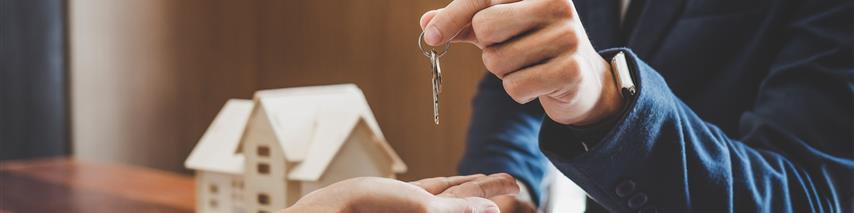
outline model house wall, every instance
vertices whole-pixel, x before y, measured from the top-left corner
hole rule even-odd
[[[286,172],[288,168],[282,149],[276,138],[270,121],[267,112],[259,103],[255,108],[243,136],[241,147],[241,152],[245,157],[244,171],[247,201],[245,205],[247,212],[272,212],[278,209],[282,209],[288,205],[288,199],[294,199],[287,196],[288,184],[286,182]]]
[[[241,179],[240,175],[222,173],[218,172],[199,172],[197,175],[197,190],[204,191],[204,193],[197,193],[197,202],[196,206],[199,212],[231,213],[238,212],[245,212],[242,205],[243,199],[243,190],[240,184]]]

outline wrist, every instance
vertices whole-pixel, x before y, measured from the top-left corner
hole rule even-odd
[[[592,79],[597,79],[599,94],[598,98],[595,102],[594,107],[582,119],[572,125],[583,126],[599,122],[618,113],[622,108],[625,101],[622,97],[619,89],[616,83],[616,80],[610,64],[600,56],[596,54],[594,65],[599,72],[595,72],[598,76]]]

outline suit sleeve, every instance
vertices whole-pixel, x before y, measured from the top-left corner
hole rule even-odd
[[[464,174],[505,172],[512,175],[526,185],[534,202],[538,203],[543,191],[540,186],[547,169],[547,160],[538,147],[538,135],[544,115],[541,107],[536,103],[532,103],[521,105],[512,100],[503,89],[502,83],[494,75],[487,73],[479,84],[477,93],[473,101],[473,113],[467,138],[466,148],[462,159],[459,164],[459,173]]]
[[[790,36],[771,66],[761,86],[753,109],[743,114],[739,123],[740,135],[727,135],[713,124],[707,123],[671,92],[663,78],[652,68],[626,49],[607,50],[603,54],[612,54],[617,51],[629,52],[629,65],[639,92],[629,102],[627,110],[611,129],[588,151],[582,150],[579,145],[582,140],[572,129],[547,119],[541,124],[540,147],[556,167],[581,187],[595,200],[613,212],[694,212],[854,212],[853,184],[854,160],[854,56],[852,49],[851,2],[845,5],[812,14],[800,14],[792,23]]]

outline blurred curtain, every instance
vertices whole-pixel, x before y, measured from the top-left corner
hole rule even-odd
[[[66,33],[66,2],[62,0],[0,0],[0,160],[19,159],[64,155],[69,153],[67,110]]]

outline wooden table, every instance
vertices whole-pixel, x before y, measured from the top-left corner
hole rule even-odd
[[[0,213],[11,212],[193,212],[195,202],[194,181],[192,177],[156,170],[132,166],[86,162],[67,158],[22,161],[10,161],[0,162]]]

